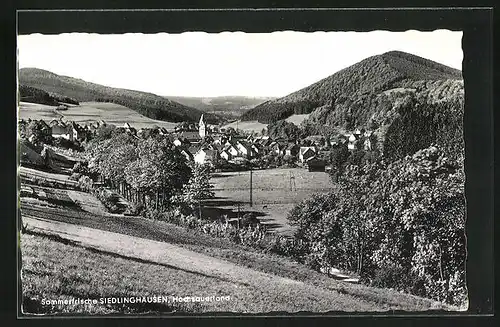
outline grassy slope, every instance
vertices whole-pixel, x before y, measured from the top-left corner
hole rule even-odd
[[[285,258],[270,254],[261,253],[247,247],[234,245],[228,240],[213,238],[201,233],[196,232],[167,223],[138,218],[103,216],[94,215],[74,210],[50,209],[45,208],[38,212],[53,220],[81,225],[159,241],[163,241],[175,244],[197,252],[203,253],[260,271],[294,279],[356,298],[360,301],[367,301],[372,303],[372,307],[362,310],[377,310],[381,308],[399,310],[424,310],[436,307],[436,303],[432,301],[394,292],[389,290],[371,288],[360,285],[348,284],[334,280]],[[22,204],[22,214],[32,215],[37,214],[36,206],[32,207]],[[189,285],[186,289],[193,289],[194,285]],[[255,295],[256,290],[250,292]],[[126,270],[130,270],[128,264]],[[308,298],[314,295],[308,294]],[[263,305],[262,302],[255,305]],[[282,299],[283,303],[287,301]]]
[[[300,311],[324,311],[337,310],[350,311],[390,309],[388,307],[334,291],[299,283],[300,287],[276,283],[267,284],[265,288],[188,271],[174,267],[163,266],[150,262],[123,257],[98,250],[82,248],[77,244],[56,237],[28,234],[21,237],[21,249],[23,253],[23,283],[25,291],[25,303],[32,306],[25,310],[35,312],[48,307],[36,308],[42,299],[86,298],[97,299],[105,297],[154,296],[230,296],[228,301],[210,302],[196,305],[191,303],[176,309],[180,311],[225,312],[250,312],[261,313],[281,311],[293,312]],[[140,306],[126,303],[125,307],[96,305],[89,309],[93,313],[110,313],[114,311],[139,311],[168,312],[175,303]],[[81,306],[66,307],[61,305],[53,309],[66,311],[83,310]],[[49,285],[46,281],[47,277],[53,281]],[[299,289],[308,293],[300,293]]]
[[[150,118],[175,122],[180,121],[197,121],[201,115],[201,111],[178,103],[160,96],[150,93],[109,87],[66,76],[61,76],[44,70],[33,68],[24,68],[19,71],[19,80],[22,84],[40,89],[48,92],[52,92],[84,102],[95,101],[99,99],[99,101],[108,100],[106,101],[122,105],[134,110],[141,114]]]
[[[302,114],[309,113],[335,99],[346,97],[355,99],[359,95],[370,93],[376,94],[385,90],[396,87],[401,83],[405,83],[409,80],[413,81],[452,80],[462,80],[461,72],[457,70],[417,56],[402,52],[393,51],[365,59],[307,87],[292,93],[282,98],[265,102],[242,115],[242,120],[257,120],[261,122],[267,122],[278,119],[283,119],[295,113]]]
[[[230,127],[236,130],[237,129],[246,132],[254,132],[259,133],[263,130],[261,129],[267,128],[267,124],[261,123],[257,121],[237,121],[239,122],[234,122],[224,125],[223,128],[228,128]]]

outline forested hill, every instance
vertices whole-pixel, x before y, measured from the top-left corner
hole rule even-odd
[[[319,108],[328,111],[337,110],[334,105],[348,101],[356,102],[361,97],[373,97],[387,90],[404,88],[421,90],[427,87],[442,87],[441,83],[428,83],[434,81],[462,80],[462,75],[460,71],[421,57],[398,51],[392,51],[383,54],[370,57],[361,61],[307,87],[279,99],[268,101],[248,111],[242,116],[242,120],[257,120],[263,123],[267,123],[286,118],[294,114],[303,114],[310,113]],[[364,123],[357,116],[352,119]],[[336,113],[341,116],[344,113]],[[366,116],[371,116],[374,112]]]
[[[72,98],[80,102],[92,101],[105,102],[110,102],[125,106],[147,117],[160,120],[176,122],[185,121],[197,121],[200,117],[202,113],[201,111],[151,93],[110,87],[105,86],[66,76],[58,75],[48,71],[36,68],[22,68],[19,72],[19,83],[51,93],[58,94],[62,96]],[[209,122],[214,122],[218,119],[212,115],[205,116]]]
[[[79,104],[77,100],[67,97],[62,96],[54,93],[49,93],[39,89],[25,85],[21,84],[19,86],[19,101],[35,103],[49,105],[53,106],[57,106],[63,103],[77,105]]]

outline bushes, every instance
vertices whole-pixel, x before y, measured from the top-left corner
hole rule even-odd
[[[52,144],[57,147],[69,150],[69,149],[77,151],[81,151],[84,149],[83,148],[78,141],[71,141],[65,138],[62,137],[58,137],[53,140]]]
[[[103,204],[111,213],[121,213],[125,210],[118,205],[119,200],[119,196],[115,193],[108,190],[104,188],[100,187],[100,188],[94,190],[94,194]]]

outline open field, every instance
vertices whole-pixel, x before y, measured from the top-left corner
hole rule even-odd
[[[310,172],[302,168],[276,168],[278,169],[256,170],[252,171],[252,181],[253,187],[252,198],[253,206],[250,208],[250,172],[227,172],[215,174],[212,180],[216,198],[205,202],[207,209],[217,210],[222,214],[227,214],[231,217],[237,217],[238,204],[241,212],[254,212],[262,222],[278,232],[289,234],[293,232],[293,228],[288,223],[286,217],[289,211],[297,203],[315,193],[329,191],[334,187],[328,174],[323,172]]]
[[[151,119],[139,114],[135,111],[126,107],[112,103],[90,102],[83,102],[76,106],[69,106],[68,110],[62,111],[56,111],[54,107],[45,105],[21,102],[19,106],[18,117],[21,119],[27,119],[29,118],[37,120],[42,119],[48,121],[62,117],[68,121],[74,121],[78,123],[87,123],[102,120],[108,123],[118,125],[122,125],[127,122],[133,127],[138,128],[146,128],[155,126],[164,127],[169,130],[172,130],[176,124],[175,123],[156,120]]]
[[[284,120],[286,120],[286,121],[294,124],[298,126],[306,119],[309,117],[309,114],[296,114],[291,116]]]
[[[238,122],[233,122],[223,126],[223,128],[229,128],[229,127],[240,130],[246,132],[254,132],[259,133],[261,132],[263,128],[267,128],[267,124],[264,124],[257,121],[236,121]]]
[[[242,121],[238,120],[240,121],[230,123],[222,127],[227,128],[231,127],[235,129],[241,130],[245,132],[252,132],[261,133],[262,129],[267,128],[268,124],[261,123],[257,121]],[[298,114],[290,116],[285,120],[288,122],[290,122],[298,126],[306,119],[308,118],[309,114]]]

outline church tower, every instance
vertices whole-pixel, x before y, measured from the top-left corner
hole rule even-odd
[[[202,114],[200,118],[199,125],[199,134],[201,138],[203,138],[205,137],[207,133],[206,132],[206,125],[204,121],[204,115]]]

